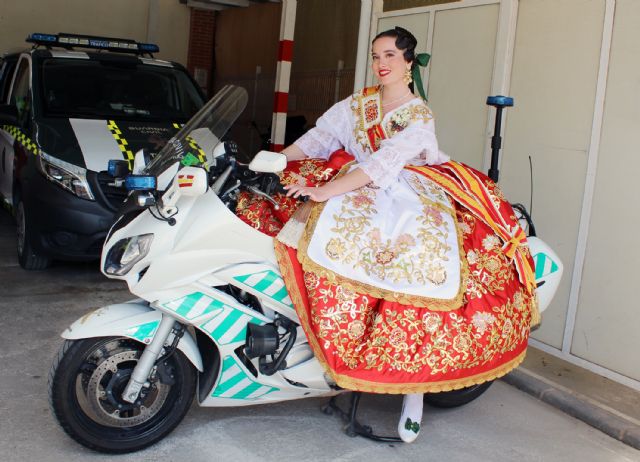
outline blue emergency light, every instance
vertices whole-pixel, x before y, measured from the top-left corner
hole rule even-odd
[[[26,41],[32,43],[49,47],[54,46],[58,46],[66,48],[84,48],[141,54],[149,54],[159,52],[159,46],[151,43],[140,43],[133,40],[127,39],[82,35],[62,33],[58,34],[52,34],[32,33],[27,37]]]
[[[157,186],[157,181],[155,176],[141,175],[128,175],[125,180],[125,187],[128,191],[137,190],[155,190]]]

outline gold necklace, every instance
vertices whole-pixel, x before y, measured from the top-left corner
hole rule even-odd
[[[409,90],[407,93],[400,97],[382,104],[384,106],[388,106],[399,101],[400,101],[410,95],[411,95],[411,91]],[[383,95],[381,93],[381,100]]]

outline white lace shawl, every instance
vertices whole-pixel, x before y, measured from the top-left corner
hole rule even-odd
[[[364,146],[356,141],[354,132],[356,117],[350,106],[351,97],[335,104],[318,119],[315,127],[302,136],[294,143],[309,157],[327,159],[331,153],[338,149],[343,148],[355,157],[359,167],[368,175],[376,186],[385,189],[397,180],[405,165],[437,165],[448,161],[450,157],[438,149],[438,144],[435,134],[435,126],[432,118],[425,122],[416,120],[403,130],[382,141],[378,150],[373,154],[368,146]],[[397,111],[411,105],[426,105],[420,98],[415,98],[385,115],[381,124],[385,126],[389,118]]]

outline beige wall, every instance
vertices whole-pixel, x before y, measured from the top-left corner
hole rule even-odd
[[[640,195],[637,185],[638,172],[640,172],[640,111],[640,93],[637,86],[640,80],[640,4],[637,0],[617,0],[616,5],[604,114],[602,137],[597,167],[596,183],[587,249],[571,352],[580,357],[615,370],[627,376],[640,380],[639,338],[640,314],[636,294],[640,248],[637,243],[637,231],[640,226]]]
[[[564,262],[565,272],[560,288],[552,304],[544,314],[544,322],[534,337],[557,348],[562,346],[580,220],[591,131],[604,15],[604,0],[559,1],[555,0],[521,0],[517,20],[517,29],[510,95],[515,98],[515,107],[508,110],[501,175],[501,183],[509,200],[529,205],[530,199],[529,155],[533,165],[533,216],[539,236],[550,244]]]
[[[428,86],[428,97],[430,106],[434,112],[440,148],[457,160],[482,170],[483,157],[486,135],[486,124],[488,108],[484,102],[491,89],[492,68],[497,29],[499,6],[495,4],[471,8],[465,8],[436,12],[432,53],[432,64]],[[460,133],[464,126],[464,136]]]
[[[149,31],[162,50],[155,57],[177,61],[186,65],[189,33],[189,8],[175,0],[47,0],[0,0],[0,53],[24,49],[30,45],[23,41],[32,32],[53,33],[63,32],[129,38],[146,43]],[[150,5],[157,8],[152,16],[155,20],[150,27],[149,20]]]

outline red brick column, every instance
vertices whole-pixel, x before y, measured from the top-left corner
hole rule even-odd
[[[193,8],[191,10],[189,44],[187,68],[204,91],[210,97],[212,93],[212,76],[214,68],[215,15],[215,11],[210,11]]]

